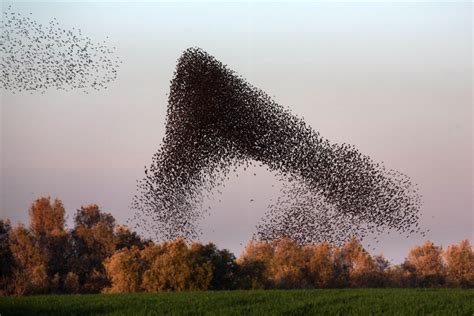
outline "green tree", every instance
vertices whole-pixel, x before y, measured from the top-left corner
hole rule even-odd
[[[212,243],[205,244],[205,245],[194,243],[189,249],[192,262],[204,265],[210,263],[212,267],[212,278],[209,284],[209,290],[228,290],[236,288],[236,281],[237,265],[235,261],[235,256],[227,250],[221,250],[217,249],[216,245]]]
[[[240,259],[237,267],[236,282],[239,289],[258,289],[269,288],[270,286],[269,280],[266,276],[267,267],[266,267],[264,262],[260,260],[250,260],[246,259],[241,261]]]

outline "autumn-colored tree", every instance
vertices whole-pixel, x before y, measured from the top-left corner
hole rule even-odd
[[[173,241],[165,242],[150,263],[150,268],[143,274],[143,288],[149,292],[165,291],[202,290],[208,289],[213,276],[212,262],[197,255],[193,249],[189,249],[184,240],[180,239]]]
[[[306,273],[306,254],[302,246],[289,239],[283,238],[272,242],[251,240],[244,250],[238,261],[240,267],[241,283],[247,283],[243,286],[250,288],[266,288],[270,287],[285,288],[307,287],[309,285],[305,277]]]
[[[361,244],[357,239],[354,238],[347,242],[337,251],[338,263],[340,267],[340,271],[347,272],[349,277],[348,281],[350,287],[372,287],[377,286],[377,277],[375,271],[375,265],[373,260],[369,253],[365,250]]]
[[[270,265],[273,255],[273,248],[270,242],[264,241],[259,241],[251,240],[247,245],[237,261],[239,268],[239,280],[238,280],[240,288],[248,289],[271,288],[271,276]]]
[[[71,255],[71,247],[69,235],[65,230],[64,224],[65,222],[65,210],[62,202],[58,199],[51,201],[51,197],[40,197],[32,205],[29,212],[30,218],[30,230],[38,246],[47,259],[47,272],[50,283],[50,289],[57,292],[61,292],[62,283],[66,275],[69,271],[68,262]]]
[[[71,272],[73,272],[78,276],[81,287],[81,291],[95,293],[100,292],[103,288],[108,286],[109,282],[103,265],[103,261],[114,253],[116,248],[114,240],[114,234],[115,220],[112,215],[102,212],[96,204],[81,207],[77,212],[74,220],[75,224],[72,235],[74,254],[71,264]]]
[[[105,260],[104,265],[111,282],[111,287],[103,289],[103,292],[110,293],[121,293],[138,292],[142,290],[143,274],[148,267],[148,262],[143,257],[139,248],[134,246],[130,248],[123,248],[115,253],[109,258]]]
[[[9,236],[9,244],[14,261],[13,270],[13,288],[14,294],[18,295],[38,293],[44,293],[49,290],[50,282],[47,272],[47,258],[38,245],[32,233],[21,224],[10,231]]]
[[[415,286],[439,286],[444,284],[444,268],[442,258],[442,248],[434,245],[431,241],[426,241],[423,245],[417,246],[410,250],[408,257],[406,261],[406,265],[408,268],[412,265],[414,272]]]
[[[177,290],[233,289],[236,285],[236,272],[237,268],[234,257],[226,250],[218,250],[214,243],[204,244],[195,243],[188,247],[183,239],[156,245],[149,243],[141,250],[137,247],[123,248],[115,253],[112,257],[106,259],[104,264],[112,284],[112,286],[103,291],[108,292],[134,292],[144,290],[151,292]]]
[[[382,255],[372,257],[355,238],[340,247],[324,243],[303,246],[285,238],[273,241],[251,241],[246,247],[238,260],[228,250],[221,250],[211,243],[206,244],[194,243],[189,245],[182,239],[157,244],[143,239],[125,226],[115,225],[115,220],[110,214],[104,213],[94,204],[83,207],[76,212],[74,230],[66,230],[64,226],[65,211],[60,199],[52,201],[49,197],[37,199],[30,208],[31,225],[27,228],[22,225],[12,228],[8,220],[0,220],[0,295],[61,292],[66,293],[95,292],[117,292],[205,290],[264,288],[349,287],[388,287],[443,286],[474,287],[474,251],[467,239],[448,247],[445,252],[430,241],[412,249],[404,263],[393,267]]]
[[[308,286],[305,276],[306,260],[302,246],[291,240],[286,238],[272,241],[273,255],[270,261],[270,271],[271,279],[275,287],[280,288],[304,288]]]
[[[10,251],[13,255],[14,259],[11,266],[15,268],[15,273],[11,272],[15,279],[10,283],[15,285],[15,293],[39,293],[49,291],[61,291],[62,279],[67,272],[68,267],[67,262],[69,250],[68,235],[64,229],[64,216],[65,212],[61,201],[56,199],[52,203],[50,198],[42,197],[36,200],[32,205],[29,211],[30,219],[30,229],[20,226],[11,232],[8,244],[10,245]],[[29,259],[25,258],[23,254],[32,255]],[[32,279],[29,275],[33,275]]]
[[[52,203],[50,197],[40,197],[32,205],[29,212],[30,214],[31,230],[36,236],[41,237],[49,235],[58,235],[64,232],[65,211],[61,200],[55,199]]]
[[[308,259],[307,265],[308,269],[308,280],[313,287],[320,288],[324,288],[331,287],[333,282],[334,272],[333,254],[334,248],[328,243],[320,243],[322,244],[308,245],[305,248]]]
[[[444,255],[446,262],[446,272],[448,281],[451,286],[460,287],[474,287],[474,254],[473,249],[467,238],[458,244],[452,245],[445,251]]]

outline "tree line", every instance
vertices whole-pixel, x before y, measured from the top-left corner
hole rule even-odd
[[[95,204],[83,206],[75,213],[73,229],[65,229],[65,210],[61,200],[42,197],[34,202],[29,210],[30,220],[29,227],[19,224],[13,228],[8,219],[0,219],[0,295],[21,295],[55,293],[107,293],[203,290],[319,288],[366,287],[474,287],[474,251],[467,239],[443,249],[429,241],[410,250],[403,264],[393,265],[381,255],[373,256],[366,251],[358,240],[353,239],[339,247],[326,243],[300,245],[288,239],[270,241],[250,241],[238,258],[226,249],[218,249],[215,244],[187,243],[181,239],[157,243],[144,239],[124,226],[118,225],[112,215],[104,212]]]

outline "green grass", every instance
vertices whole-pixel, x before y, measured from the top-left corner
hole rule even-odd
[[[80,295],[52,295],[21,297],[0,297],[0,316],[17,315],[87,315],[94,314],[117,315],[157,315],[161,314],[184,315],[304,315],[312,314],[329,315],[474,315],[474,289],[465,290],[459,289],[333,289],[329,290],[267,290],[251,291],[189,292],[124,294]]]

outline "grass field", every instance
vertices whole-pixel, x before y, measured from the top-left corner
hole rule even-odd
[[[183,292],[148,294],[72,295],[55,295],[20,297],[15,298],[9,297],[0,298],[0,316],[17,315],[88,315],[95,314],[118,315],[157,315],[161,314],[184,315],[206,314],[215,315],[306,315],[310,314],[333,315],[467,315],[474,316],[474,289],[467,290],[457,289],[347,289],[335,290],[281,290],[201,292]]]

